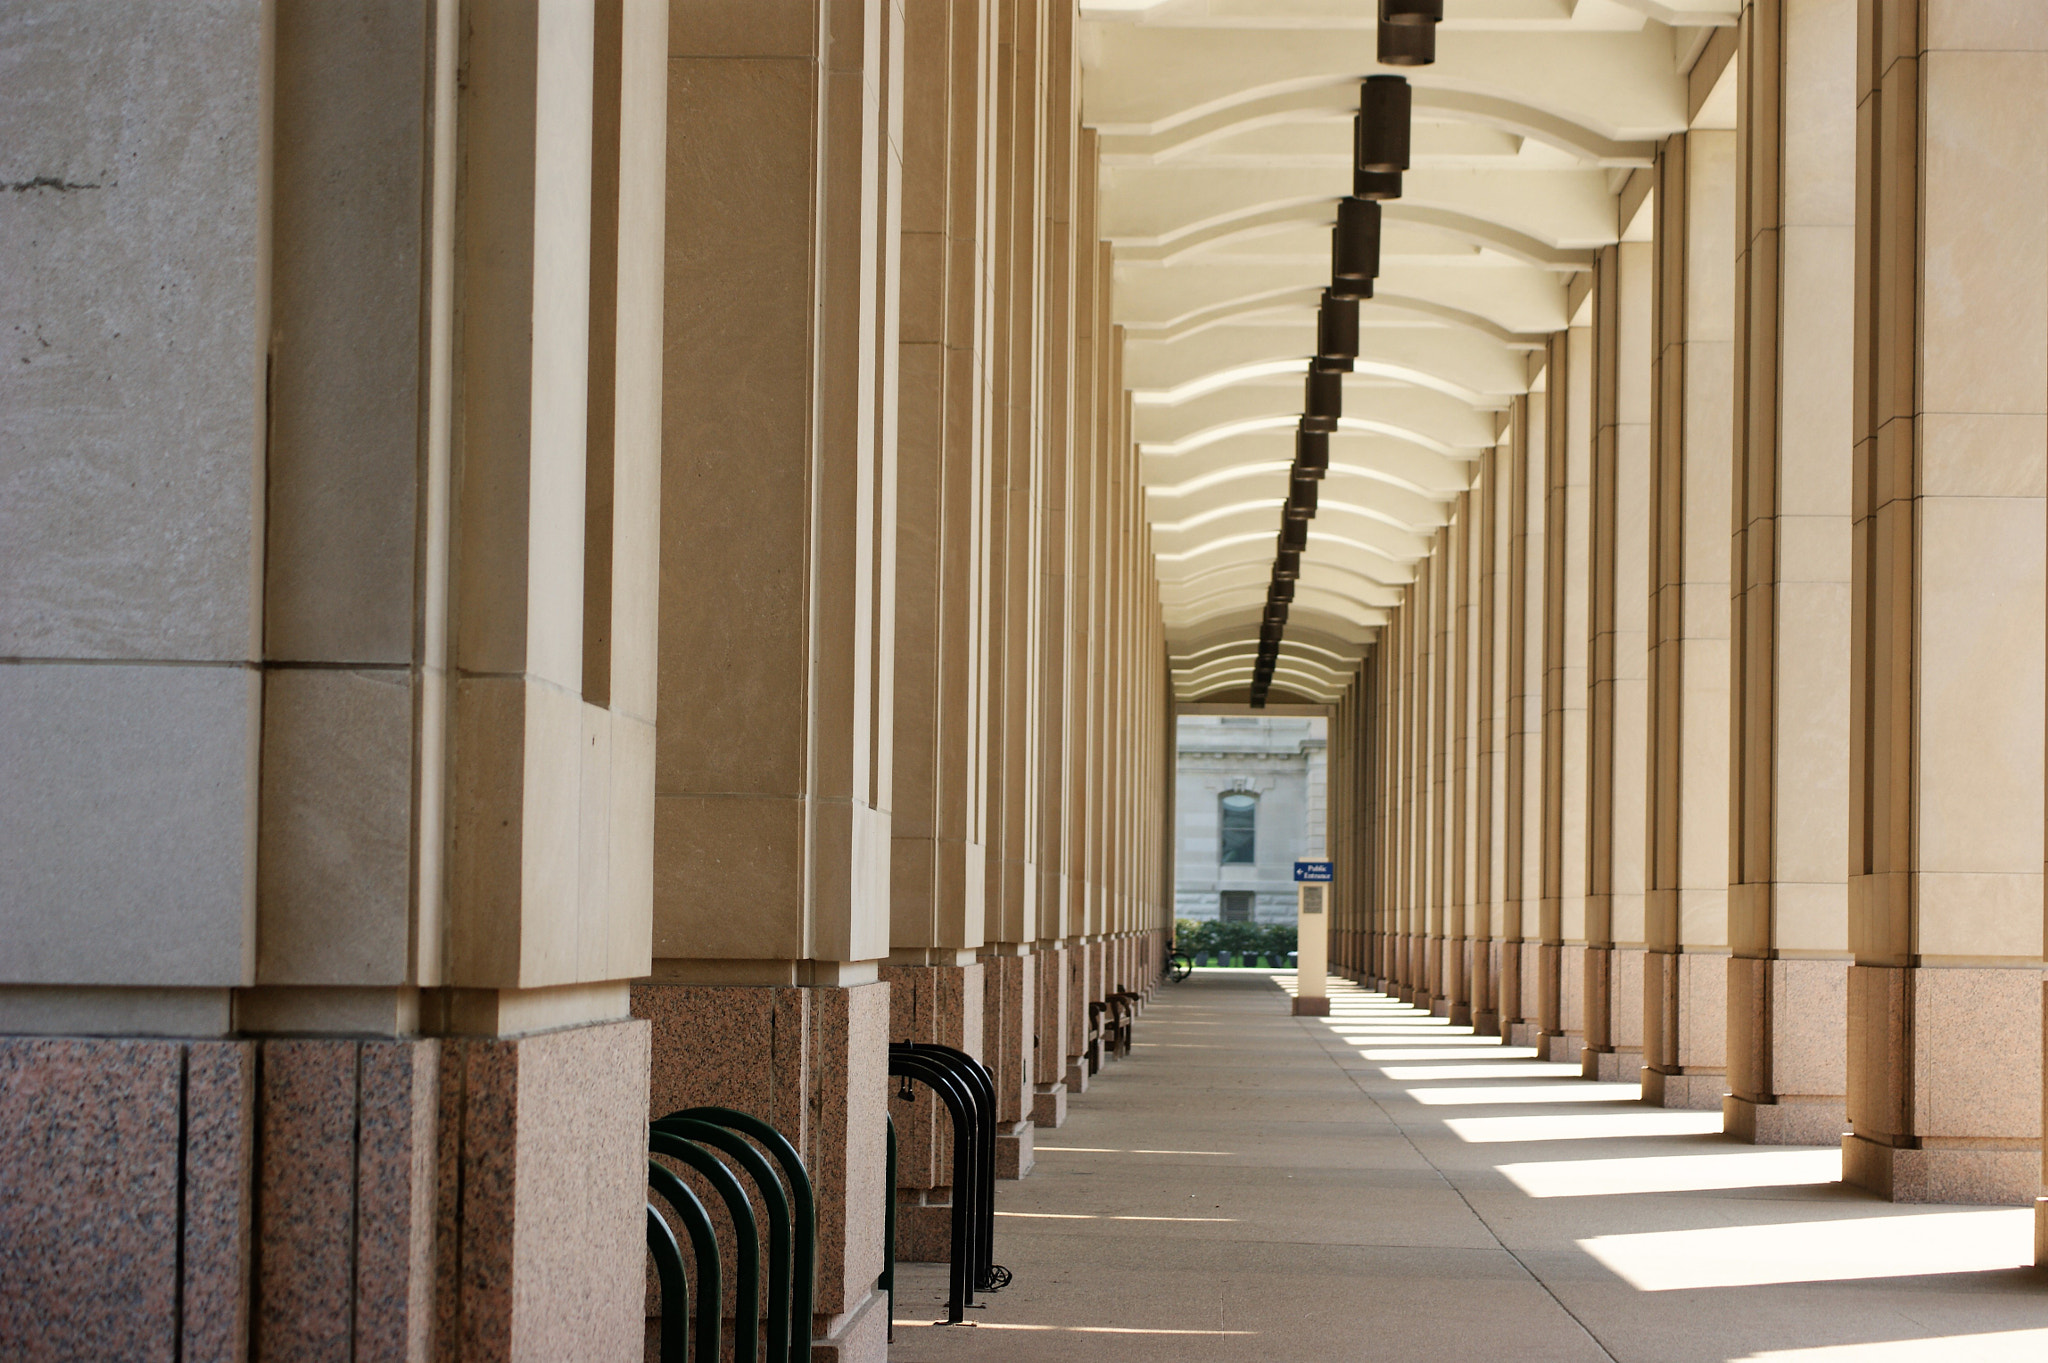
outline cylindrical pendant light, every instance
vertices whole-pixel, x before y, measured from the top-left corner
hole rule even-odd
[[[1290,479],[1289,501],[1292,505],[1305,510],[1308,516],[1312,517],[1316,514],[1318,498],[1318,482],[1315,477],[1304,473],[1298,473]]]
[[[1402,175],[1398,172],[1368,171],[1354,167],[1353,186],[1353,197],[1377,202],[1402,198]]]
[[[1306,549],[1307,537],[1307,520],[1283,516],[1280,534],[1280,545],[1283,552],[1299,553]]]
[[[1269,600],[1293,601],[1295,593],[1295,580],[1291,578],[1284,579],[1276,577],[1269,586]]]
[[[1306,376],[1305,407],[1302,423],[1303,429],[1327,432],[1335,430],[1342,411],[1342,373],[1310,369]]]
[[[1436,25],[1431,23],[1399,23],[1382,21],[1378,26],[1377,58],[1379,65],[1401,67],[1428,65],[1434,63]]]
[[[1259,637],[1262,646],[1269,643],[1277,645],[1281,637],[1281,627],[1277,625],[1270,625],[1262,624]]]
[[[1327,432],[1311,430],[1304,427],[1297,430],[1295,467],[1320,474],[1327,471],[1329,462]]]
[[[1338,292],[1337,283],[1349,286],[1340,291],[1355,297],[1370,296],[1370,281],[1379,273],[1382,211],[1378,202],[1354,197],[1339,200],[1337,224],[1333,237],[1332,292]]]
[[[1346,370],[1359,353],[1359,312],[1357,299],[1340,297],[1324,290],[1318,317],[1318,357],[1324,359],[1344,359]]]
[[[1443,0],[1381,0],[1379,17],[1382,23],[1395,25],[1430,24],[1441,22],[1443,15]]]
[[[1372,76],[1362,83],[1360,111],[1355,120],[1355,165],[1358,170],[1384,172],[1403,172],[1410,166],[1412,93],[1404,76]]]
[[[1288,580],[1297,579],[1299,575],[1300,556],[1298,551],[1283,550],[1277,554],[1274,570],[1275,579]]]

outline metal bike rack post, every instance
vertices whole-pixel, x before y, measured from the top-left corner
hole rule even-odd
[[[725,1153],[738,1162],[759,1189],[769,1220],[769,1262],[767,1310],[769,1359],[785,1359],[789,1354],[793,1323],[791,1311],[792,1224],[788,1199],[773,1166],[751,1143],[733,1131],[697,1119],[669,1117],[654,1124],[654,1130],[669,1133]],[[801,1332],[808,1333],[808,1321]]]
[[[975,1282],[977,1289],[994,1292],[1009,1284],[1010,1273],[993,1262],[995,1162],[995,1139],[998,1109],[993,1077],[979,1061],[959,1049],[935,1043],[902,1043],[922,1055],[938,1055],[950,1068],[956,1080],[972,1094],[978,1114],[978,1137],[976,1143],[977,1184],[976,1189],[977,1271]]]
[[[950,1112],[954,1128],[952,1225],[949,1276],[948,1324],[964,1321],[964,1308],[972,1305],[979,1258],[974,1194],[978,1164],[975,1147],[978,1130],[974,1101],[970,1093],[958,1083],[938,1056],[919,1053],[903,1045],[891,1045],[889,1075],[913,1078],[931,1087]]]
[[[888,1341],[893,1343],[893,1323],[896,1247],[897,1201],[897,1180],[899,1161],[898,1135],[893,1118],[885,1114],[886,1130],[886,1192],[884,1226],[884,1268],[877,1281],[877,1288],[887,1293],[889,1316]]]
[[[802,1159],[790,1142],[773,1125],[749,1113],[709,1104],[677,1111],[660,1120],[694,1119],[736,1132],[756,1142],[781,1167],[791,1207],[793,1242],[790,1317],[792,1326],[788,1357],[789,1363],[807,1363],[810,1357],[817,1250],[817,1224],[814,1190]]]
[[[679,1215],[691,1240],[697,1271],[695,1354],[700,1359],[722,1359],[722,1277],[717,1235],[707,1210],[686,1183],[668,1167],[649,1159],[649,1183],[659,1197]],[[691,1306],[686,1277],[682,1277],[681,1312],[670,1313],[669,1274],[661,1271],[661,1253],[652,1224],[648,1236],[657,1256],[657,1269],[663,1281],[662,1363],[688,1363],[691,1354],[683,1322]],[[660,1237],[676,1255],[672,1270],[679,1278],[684,1274],[679,1251],[664,1221]],[[649,1214],[661,1219],[650,1204]]]
[[[760,1250],[758,1229],[750,1199],[740,1182],[713,1152],[657,1125],[650,1133],[650,1148],[654,1153],[681,1160],[705,1178],[726,1205],[736,1238],[735,1358],[749,1360],[758,1358],[760,1307]]]

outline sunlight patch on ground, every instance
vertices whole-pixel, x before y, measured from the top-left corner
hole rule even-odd
[[[1446,1118],[1443,1125],[1467,1143],[1496,1143],[1706,1134],[1720,1134],[1723,1128],[1720,1112],[1645,1109],[1628,1112],[1500,1117]]]
[[[1549,1078],[1564,1080],[1582,1080],[1581,1066],[1575,1064],[1531,1061],[1506,1064],[1387,1065],[1382,1072],[1390,1079],[1400,1081],[1422,1081],[1456,1079],[1516,1079]],[[1421,1058],[1435,1059],[1440,1058],[1426,1053]]]
[[[1931,1363],[1965,1358],[1973,1363],[2035,1363],[2048,1356],[2048,1328],[1999,1332],[1770,1351],[1742,1356],[1731,1363]]]
[[[1572,1197],[1829,1184],[1841,1180],[1841,1155],[1839,1147],[1697,1155],[1682,1155],[1508,1164],[1496,1167],[1526,1194],[1536,1198]]]
[[[1173,1216],[1121,1215],[1000,1211],[992,1213],[998,1217],[1008,1217],[1026,1219],[1093,1220],[1160,1222],[1235,1223],[1240,1218],[1220,1218]]]
[[[1639,1084],[1581,1082],[1571,1084],[1533,1085],[1510,1085],[1403,1090],[1412,1100],[1426,1106],[1460,1106],[1522,1104],[1639,1102],[1641,1097]],[[1714,1113],[1717,1131],[1720,1118]]]
[[[1405,1048],[1414,1044],[1404,1039],[1402,1049],[1365,1049],[1358,1052],[1364,1059],[1374,1061],[1466,1060],[1487,1061],[1525,1057],[1533,1061],[1538,1053],[1534,1048],[1524,1048],[1495,1046],[1471,1047],[1461,1052],[1447,1043],[1428,1042],[1432,1049],[1411,1049]]]
[[[1034,1147],[1035,1152],[1111,1154],[1177,1155],[1194,1156],[1234,1156],[1237,1152],[1205,1150],[1132,1149],[1077,1147],[1057,1147],[1038,1145]]]
[[[1196,1336],[1253,1336],[1259,1331],[1152,1328],[1100,1326],[1070,1326],[982,1321],[968,1321],[956,1326],[948,1326],[946,1322],[897,1319],[891,1323],[897,1328],[969,1328],[973,1329],[1127,1335]]]
[[[1632,1286],[1645,1292],[1708,1289],[1994,1271],[2032,1265],[2033,1214],[2030,1208],[1861,1217],[1789,1224],[1711,1227],[1679,1231],[1599,1236],[1577,1242],[1593,1257]]]

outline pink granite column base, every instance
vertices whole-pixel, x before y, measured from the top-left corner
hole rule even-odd
[[[650,1035],[644,1022],[626,1020],[509,1039],[450,1039],[443,1042],[439,1272],[441,1349],[461,1358],[538,1363],[559,1359],[627,1360],[643,1352],[646,1171],[646,1096]]]
[[[1725,1132],[1737,1139],[1756,1144],[1836,1145],[1846,1127],[1846,1029],[1848,965],[1847,960],[1731,958],[1728,963],[1728,1096],[1724,1102]]]
[[[253,1047],[245,1042],[0,1037],[0,1282],[0,1357],[27,1362],[49,1359],[189,1360],[196,1363],[242,1359],[247,1349],[250,1160],[253,1137]]]
[[[2030,1205],[2041,1187],[2041,1015],[2039,967],[1888,967],[1856,965],[1848,970],[1848,1112],[1854,1132],[1843,1139],[1844,1179],[1895,1201]]]
[[[1727,957],[1719,953],[1651,951],[1644,956],[1644,1038],[1643,1101],[1678,1109],[1720,1111],[1728,1088],[1727,1061]]]
[[[696,1105],[725,1105],[769,1119],[796,1147],[806,1162],[818,1204],[819,1262],[813,1350],[851,1348],[865,1337],[856,1318],[867,1309],[873,1282],[880,1272],[887,1190],[884,1175],[888,1098],[889,985],[880,982],[846,987],[699,986],[644,983],[633,986],[633,1012],[653,1026],[646,1112],[658,1115]],[[846,1353],[848,1359],[884,1356]]]
[[[881,981],[889,986],[889,1043],[908,1041],[949,1046],[983,1058],[985,968],[979,961],[969,966],[891,965],[880,968]],[[952,1122],[928,1086],[912,1084],[910,1101],[900,1100],[898,1088],[891,1088],[890,1111],[898,1136],[898,1189],[946,1188],[951,1182]]]

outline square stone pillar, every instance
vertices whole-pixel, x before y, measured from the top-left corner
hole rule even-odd
[[[1469,928],[1472,941],[1472,1022],[1477,1035],[1501,1034],[1501,983],[1500,944],[1505,913],[1507,808],[1508,654],[1508,573],[1512,556],[1511,443],[1483,451],[1473,494],[1478,513],[1475,527],[1477,608],[1475,704],[1477,712],[1478,760],[1476,781],[1474,911]]]
[[[1851,735],[1848,1030],[1846,1179],[1894,1200],[2026,1204],[2041,1188],[2040,977],[2042,943],[2044,613],[2048,613],[2043,483],[2048,483],[2048,215],[2013,208],[2048,201],[2048,170],[2027,130],[2048,119],[2048,14],[2035,6],[1887,0],[1859,11]]]
[[[1850,464],[1854,327],[1856,6],[1844,0],[1756,0],[1745,10],[1739,55],[1744,103],[1740,134],[1736,401],[1731,832],[1728,1094],[1724,1107],[1729,1134],[1760,1143],[1835,1144],[1845,1123],[1849,730],[1843,699],[1851,687]]]
[[[77,362],[14,380],[52,507],[9,499],[3,512],[66,526],[63,542],[4,528],[20,555],[19,617],[0,617],[8,656],[96,660],[84,680],[51,688],[63,665],[10,667],[9,769],[38,771],[35,807],[0,802],[0,838],[35,853],[0,974],[6,1204],[10,1270],[36,1294],[8,1294],[0,1354],[200,1359],[297,1356],[631,1359],[641,1350],[646,1029],[625,1019],[626,980],[646,970],[651,775],[666,5],[628,3],[532,8],[257,6],[40,15],[39,59],[20,90],[40,115],[10,122],[39,164],[119,168],[87,192],[31,193],[29,241],[64,245],[54,259],[4,263],[32,286],[28,323]],[[71,1258],[94,1226],[133,1238],[134,1278],[111,1285]],[[91,466],[46,456],[93,431]]]
[[[1511,408],[1510,553],[1507,581],[1507,732],[1504,803],[1506,821],[1504,910],[1499,938],[1500,1032],[1513,1046],[1537,1045],[1542,881],[1543,812],[1542,687],[1544,620],[1543,578],[1546,559],[1545,489],[1548,485],[1547,453],[1553,429],[1548,406],[1562,396],[1548,387],[1547,366],[1530,393]]]
[[[918,508],[918,525],[947,524],[974,474],[933,431],[957,411],[943,393],[900,402],[906,362],[922,378],[953,363],[931,314],[906,305],[909,271],[929,280],[928,242],[904,244],[904,27],[891,4],[777,0],[737,23],[721,8],[678,7],[670,43],[671,145],[693,149],[672,162],[668,191],[668,315],[662,493],[661,728],[656,763],[654,966],[633,1007],[655,1022],[651,1110],[658,1115],[717,1086],[800,1144],[821,1193],[817,1349],[846,1360],[883,1357],[888,1323],[873,1281],[880,1268],[889,1000],[877,966],[891,955],[892,915],[900,907],[965,995],[977,936],[965,921],[973,820],[938,803],[966,769],[943,752],[971,723],[956,715],[909,714],[895,701],[900,417],[917,420],[910,444],[943,471],[938,505]],[[897,714],[922,724],[921,806],[900,899],[892,881]],[[912,628],[928,644],[909,687],[934,687],[962,624],[943,599]],[[952,234],[953,213],[921,198],[910,224]]]
[[[1450,792],[1444,964],[1446,1016],[1453,1025],[1468,1025],[1472,1019],[1472,923],[1477,915],[1474,896],[1479,877],[1479,826],[1477,799],[1479,761],[1477,583],[1480,537],[1476,519],[1485,496],[1484,489],[1461,494],[1447,536],[1457,581],[1456,601],[1450,612],[1447,636],[1452,658],[1450,741]]]
[[[1601,251],[1595,287],[1595,446],[1591,499],[1591,677],[1589,703],[1588,951],[1584,967],[1587,1031],[1582,1067],[1587,1078],[1635,1083],[1642,1067],[1645,834],[1647,812],[1646,745],[1651,309],[1654,249],[1647,241],[1626,241]]]
[[[1726,1086],[1730,514],[1734,300],[1735,138],[1731,132],[1698,131],[1669,138],[1657,161],[1654,399],[1651,479],[1648,778],[1650,804],[1645,910],[1644,1097],[1670,1107],[1719,1109]]]
[[[1551,339],[1549,364],[1551,448],[1544,498],[1546,528],[1543,591],[1541,938],[1536,1015],[1538,1042],[1547,1060],[1576,1062],[1585,1044],[1584,987],[1586,954],[1588,611],[1594,360],[1591,325],[1578,324]],[[1591,310],[1591,294],[1581,306]]]

